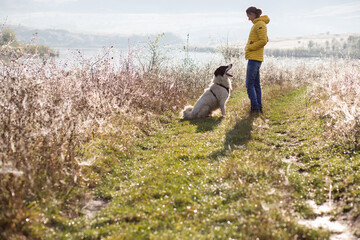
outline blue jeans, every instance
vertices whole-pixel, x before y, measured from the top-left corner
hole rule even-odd
[[[262,103],[261,99],[262,95],[261,96],[260,75],[260,69],[262,62],[253,60],[248,60],[246,76],[246,85],[248,96],[251,102],[251,108],[254,109],[261,109],[262,107]]]

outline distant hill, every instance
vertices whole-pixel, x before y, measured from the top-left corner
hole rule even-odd
[[[356,59],[360,59],[360,33],[350,33],[334,34],[327,33],[323,34],[293,37],[275,38],[270,38],[265,48],[265,55],[276,57],[293,57],[297,58],[326,57],[351,58]],[[239,57],[244,55],[244,49],[247,41],[242,41],[240,42],[233,42],[226,46],[218,46],[218,48],[225,58],[226,59],[233,57]]]
[[[288,49],[301,48],[305,48],[309,47],[309,43],[319,46],[323,46],[330,45],[336,43],[343,45],[348,41],[349,37],[360,37],[360,33],[344,33],[338,34],[325,33],[321,34],[311,35],[292,37],[274,38],[270,38],[268,44],[266,45],[266,49]]]
[[[120,48],[124,48],[128,47],[128,43],[133,44],[137,43],[146,42],[150,36],[151,39],[156,35],[133,35],[129,36],[98,34],[92,34],[71,32],[66,30],[52,29],[39,29],[22,26],[6,26],[13,30],[16,35],[18,40],[25,43],[29,43],[36,33],[34,43],[49,46],[52,48],[99,48],[103,47],[112,46]],[[172,33],[165,33],[166,37],[162,39],[162,44],[179,44],[183,43],[183,40],[174,34]]]
[[[8,28],[3,28],[1,29],[0,30],[0,40],[1,52],[0,57],[1,59],[10,60],[13,56],[16,60],[16,58],[22,55],[18,53],[23,53],[30,54],[35,57],[41,57],[45,55],[48,55],[53,57],[57,56],[58,58],[59,54],[49,47],[44,45],[34,44],[29,45],[25,44],[18,40],[14,31]]]
[[[265,50],[265,54],[276,57],[297,57],[301,58],[308,57],[328,57],[351,58],[360,59],[360,33],[334,34],[328,34],[321,34],[317,35],[288,38],[276,39],[271,40]]]

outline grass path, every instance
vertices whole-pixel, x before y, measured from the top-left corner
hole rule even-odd
[[[359,212],[359,166],[360,161],[358,152],[344,153],[330,144],[323,141],[322,134],[325,129],[321,120],[310,120],[309,109],[305,89],[289,90],[273,88],[264,90],[265,102],[264,116],[250,116],[248,112],[248,100],[246,94],[241,91],[233,93],[227,105],[227,118],[218,117],[189,121],[176,120],[169,123],[161,130],[137,143],[130,155],[120,154],[115,148],[104,151],[104,159],[108,159],[108,174],[104,175],[96,189],[96,196],[109,200],[108,205],[91,219],[84,217],[63,225],[59,238],[70,239],[243,239],[329,239],[330,233],[324,230],[313,230],[297,223],[298,218],[315,218],[316,214],[305,201],[311,199],[320,204],[329,200],[329,188],[332,187],[331,199],[343,203],[333,215],[342,214],[346,210],[356,216]]]

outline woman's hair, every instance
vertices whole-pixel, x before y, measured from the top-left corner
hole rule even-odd
[[[253,13],[256,15],[256,18],[260,17],[261,13],[262,15],[262,10],[252,6],[250,7],[246,10],[247,15],[248,14]]]

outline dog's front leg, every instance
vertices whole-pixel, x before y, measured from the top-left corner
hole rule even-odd
[[[225,109],[225,102],[220,102],[220,107],[223,118],[224,117],[226,116]]]

